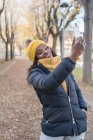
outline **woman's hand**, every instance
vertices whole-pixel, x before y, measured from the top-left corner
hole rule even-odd
[[[76,40],[74,37],[72,45],[72,49],[70,58],[74,61],[76,61],[83,52],[86,46],[86,45],[85,41],[83,37],[78,37]]]
[[[80,109],[83,111],[87,113],[88,112],[84,109]]]

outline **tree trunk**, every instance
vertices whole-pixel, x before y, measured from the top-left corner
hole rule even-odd
[[[10,58],[13,59],[14,57],[13,47],[14,46],[10,45]]]
[[[64,30],[65,29],[61,30],[60,37],[59,35],[60,45],[60,52],[62,59],[64,56]]]
[[[92,82],[92,27],[93,25],[91,16],[90,18],[90,13],[93,12],[93,11],[90,11],[91,9],[89,5],[90,5],[92,4],[88,4],[92,1],[90,0],[90,2],[86,2],[85,7],[85,13],[84,26],[85,30],[84,35],[86,43],[86,47],[84,53],[84,55],[83,60],[84,58],[83,63],[84,61],[83,66],[83,80],[84,82],[89,84],[90,83]]]
[[[6,51],[6,55],[5,60],[8,61],[8,43],[6,41],[5,45]]]
[[[52,47],[56,53],[57,40],[57,35],[56,35],[54,36],[53,37],[53,43]]]

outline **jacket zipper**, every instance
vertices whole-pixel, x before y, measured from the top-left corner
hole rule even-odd
[[[59,113],[59,111],[57,112],[49,118],[46,122],[46,125],[49,121],[50,122],[56,119],[56,118],[63,112]]]
[[[74,117],[71,105],[71,101],[69,95],[68,97],[69,103],[71,112],[72,120],[74,133],[74,136],[77,136],[78,134],[77,127]]]

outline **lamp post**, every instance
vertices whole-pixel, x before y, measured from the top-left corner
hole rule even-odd
[[[62,40],[61,45],[61,53],[62,55],[60,56],[64,57],[64,35],[65,27],[64,29],[65,23],[66,15],[69,9],[69,4],[65,2],[61,4],[60,5],[60,12],[61,12],[63,16],[61,20],[60,30],[61,32],[61,42]]]

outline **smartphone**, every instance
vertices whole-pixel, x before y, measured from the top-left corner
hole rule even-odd
[[[73,29],[74,30],[74,34],[75,38],[82,37],[82,35],[79,30],[79,28],[76,22]]]

